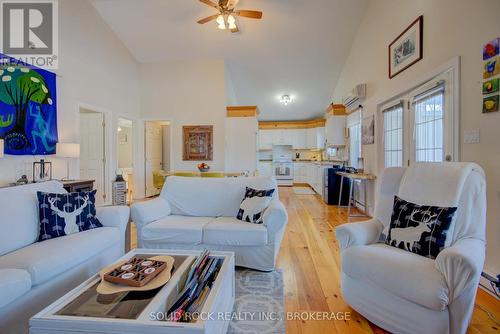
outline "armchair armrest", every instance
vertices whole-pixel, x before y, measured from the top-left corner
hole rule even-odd
[[[285,227],[288,221],[288,215],[286,210],[284,206],[279,199],[273,199],[268,208],[264,211],[263,218],[263,225],[267,226],[268,234],[268,243],[274,243],[276,235],[279,235],[279,233],[284,231],[284,227]]]
[[[132,205],[131,210],[131,216],[132,220],[136,225],[139,230],[146,225],[152,222],[170,215],[171,211],[168,201],[159,197],[149,201],[142,202]]]
[[[366,245],[372,244],[376,242],[383,228],[382,223],[375,218],[365,222],[349,223],[343,224],[335,228],[336,237],[340,244],[341,251],[348,248],[353,246]]]
[[[96,213],[97,217],[103,226],[110,227],[115,227],[119,228],[121,233],[124,234],[126,230],[130,215],[130,211],[129,207],[125,206],[108,206],[106,207],[96,207]]]
[[[469,238],[459,240],[449,247],[439,253],[435,261],[435,265],[438,271],[442,273],[448,285],[450,296],[450,303],[459,297],[464,290],[468,288],[471,283],[477,284],[479,280],[485,259],[485,242],[481,240],[473,238]]]

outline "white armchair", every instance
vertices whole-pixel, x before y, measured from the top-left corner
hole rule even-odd
[[[395,333],[466,333],[473,309],[475,297],[485,257],[486,184],[483,170],[475,164],[457,163],[432,163],[428,164],[417,164],[409,168],[389,168],[384,171],[379,180],[374,218],[366,222],[345,224],[336,228],[336,235],[340,244],[342,259],[342,292],[345,299],[355,310],[380,327]],[[390,224],[394,195],[419,204],[458,207],[454,222],[449,232],[451,236],[449,245],[433,260],[378,242],[382,230]]]

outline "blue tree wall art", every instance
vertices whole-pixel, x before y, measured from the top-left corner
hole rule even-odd
[[[57,133],[57,123],[56,74],[28,65],[13,58],[0,54],[0,138],[4,139],[5,154],[16,155],[46,155],[55,154],[55,148],[58,140]]]

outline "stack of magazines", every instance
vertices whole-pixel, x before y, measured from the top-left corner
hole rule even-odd
[[[177,300],[167,312],[168,316],[167,320],[175,322],[189,322],[193,320],[195,314],[199,313],[206,299],[222,265],[223,259],[209,256],[209,250],[204,250],[194,261],[188,273],[187,278]]]

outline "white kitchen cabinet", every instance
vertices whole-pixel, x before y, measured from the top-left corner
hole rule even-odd
[[[291,130],[291,132],[290,133],[293,139],[293,145],[294,149],[306,149],[308,148],[307,141],[307,133],[306,129],[294,129],[296,130]]]
[[[319,128],[315,128],[307,129],[307,145],[309,149],[324,149],[325,137],[325,128],[323,127],[317,127]]]
[[[325,127],[326,135],[326,141],[328,146],[345,146],[344,130],[346,126],[346,116],[341,116],[335,115],[333,116],[328,116],[326,123],[326,129]]]
[[[308,183],[307,180],[307,163],[294,162],[294,183]]]
[[[259,161],[258,168],[259,176],[262,176],[271,177],[273,173],[272,172],[272,162],[270,161]]]
[[[259,130],[259,149],[263,150],[268,149],[272,149],[273,142],[274,138],[274,130]]]

